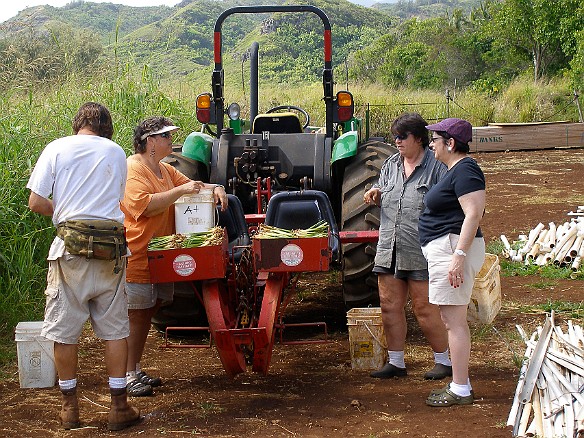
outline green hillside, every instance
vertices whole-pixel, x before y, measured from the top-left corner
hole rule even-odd
[[[0,37],[12,38],[21,34],[42,36],[48,29],[69,28],[102,41],[104,58],[114,58],[123,64],[148,65],[158,78],[198,77],[213,64],[213,27],[220,13],[232,6],[249,5],[250,1],[224,0],[186,0],[173,7],[132,7],[107,3],[73,2],[64,7],[39,6],[27,9],[12,19],[0,24]],[[266,14],[238,14],[228,18],[223,27],[223,40],[226,68],[237,68],[253,41],[260,42],[262,56],[268,69],[272,69],[272,76],[287,80],[301,81],[318,79],[322,65],[322,25],[317,17],[310,14],[281,14],[271,18]],[[391,20],[387,14],[342,0],[287,1],[281,0],[255,0],[253,4],[312,4],[324,10],[333,25],[334,64],[342,63],[351,52],[367,45],[390,28]]]
[[[483,0],[456,0],[452,1],[430,0],[400,0],[393,2],[381,2],[373,4],[371,7],[375,9],[400,18],[404,20],[413,17],[425,19],[439,16],[448,15],[452,16],[454,11],[458,9],[466,13],[470,13],[472,9],[480,6]]]
[[[314,14],[275,14],[272,18],[267,14],[237,14],[229,16],[222,27],[225,68],[239,68],[253,41],[259,42],[262,64],[270,79],[285,81],[313,81],[318,79],[322,69],[322,23]],[[117,45],[120,56],[129,57],[141,64],[147,64],[161,76],[198,76],[202,68],[209,72],[208,68],[213,62],[212,34],[216,19],[232,2],[197,0],[185,5],[175,11],[168,17],[138,29],[125,36]],[[317,0],[309,3],[322,9],[330,19],[333,28],[334,64],[340,64],[354,49],[369,45],[378,35],[387,31],[392,24],[388,15],[370,9],[357,6],[345,0]],[[270,0],[262,3],[269,4],[283,4],[288,2]],[[305,1],[300,1],[296,4],[310,4]]]
[[[583,87],[584,11],[581,1],[557,0],[558,8],[548,8],[549,0],[536,0],[526,3],[519,0],[403,0],[396,3],[378,3],[371,7],[363,7],[345,0],[254,0],[254,4],[311,4],[323,9],[332,23],[334,77],[361,84],[378,84],[392,88],[437,89],[468,87],[483,92],[498,93],[518,77],[531,76],[535,80],[565,78],[575,90]],[[27,9],[14,18],[0,24],[0,89],[24,88],[40,84],[48,87],[53,80],[59,83],[73,75],[93,76],[98,72],[117,75],[131,71],[167,83],[209,83],[213,60],[213,28],[219,14],[234,5],[249,5],[250,0],[185,0],[174,7],[148,7],[136,8],[120,5],[75,1],[62,8],[43,6]],[[239,83],[245,83],[246,61],[251,43],[257,41],[260,45],[260,80],[269,84],[292,85],[320,82],[322,67],[322,25],[316,15],[308,14],[239,14],[228,17],[223,26],[223,63],[229,77],[239,77]]]
[[[16,33],[34,30],[41,32],[49,25],[59,23],[78,29],[84,29],[96,36],[105,45],[113,43],[116,37],[116,33],[121,37],[137,29],[167,17],[176,9],[167,6],[147,7],[134,7],[109,3],[97,3],[78,1],[74,1],[62,7],[44,6],[30,7],[22,11],[15,17],[0,24],[0,37],[14,36]]]

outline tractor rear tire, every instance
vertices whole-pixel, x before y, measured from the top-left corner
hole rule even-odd
[[[380,141],[368,141],[360,146],[351,163],[345,168],[342,189],[342,209],[341,218],[343,231],[363,231],[379,229],[379,207],[372,205],[368,205],[363,202],[363,195],[379,178],[380,169],[387,158],[397,152],[396,147]],[[379,299],[377,285],[377,278],[372,272],[376,250],[377,242],[343,244],[343,293],[345,304],[347,308],[366,306],[370,305],[379,306]]]
[[[204,306],[196,296],[193,286],[190,282],[177,282],[175,285],[173,301],[170,305],[161,307],[152,319],[152,324],[158,331],[163,332],[169,327],[203,327],[208,325]],[[201,286],[198,281],[196,286],[201,291]]]

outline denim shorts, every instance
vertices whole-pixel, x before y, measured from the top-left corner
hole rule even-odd
[[[174,283],[158,283],[154,284],[148,283],[134,283],[126,282],[126,291],[128,302],[128,309],[135,310],[153,308],[159,299],[163,305],[167,305],[173,302],[174,288]]]
[[[429,277],[427,270],[399,270],[395,271],[395,269],[379,266],[375,265],[372,272],[380,275],[393,275],[397,279],[406,280],[410,279],[411,280],[427,281]]]
[[[394,247],[391,266],[388,268],[383,266],[375,265],[371,272],[383,275],[393,275],[397,279],[406,280],[410,279],[411,280],[428,281],[429,277],[428,270],[396,270],[396,249],[394,245]]]

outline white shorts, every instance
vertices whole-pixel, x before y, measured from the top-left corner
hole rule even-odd
[[[128,308],[132,310],[148,309],[154,307],[159,299],[163,306],[171,304],[173,300],[174,290],[174,283],[158,283],[154,284],[148,283],[134,283],[126,282],[126,292],[128,299]]]
[[[65,344],[76,344],[86,322],[89,318],[95,335],[102,340],[119,340],[129,336],[129,324],[127,302],[124,288],[125,280],[125,268],[117,274],[112,273],[116,261],[91,259],[81,256],[67,254],[54,260],[49,260],[47,279],[45,317],[41,335],[53,341]]]
[[[469,305],[475,278],[483,264],[485,259],[485,243],[482,237],[474,238],[470,248],[466,252],[463,274],[464,281],[459,287],[455,288],[451,285],[448,276],[448,272],[453,253],[456,248],[459,239],[459,235],[455,234],[448,234],[431,241],[421,249],[428,262],[429,280],[429,302],[438,305]]]

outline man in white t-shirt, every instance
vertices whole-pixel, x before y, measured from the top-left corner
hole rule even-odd
[[[78,341],[86,321],[90,318],[94,334],[105,341],[105,360],[112,403],[108,418],[108,430],[120,430],[140,422],[140,412],[128,404],[126,392],[126,363],[129,328],[127,305],[125,294],[125,266],[119,263],[119,252],[116,260],[91,258],[69,251],[61,237],[56,236],[49,250],[45,318],[41,334],[54,342],[54,355],[62,396],[61,423],[66,430],[80,427],[77,388]],[[89,102],[81,106],[73,121],[73,135],[57,139],[46,146],[38,160],[27,185],[30,190],[29,207],[33,212],[52,217],[53,224],[57,227],[72,223],[120,223],[122,232],[124,216],[120,208],[120,202],[123,198],[127,171],[125,151],[112,140],[113,128],[111,116],[107,108],[97,103]]]

